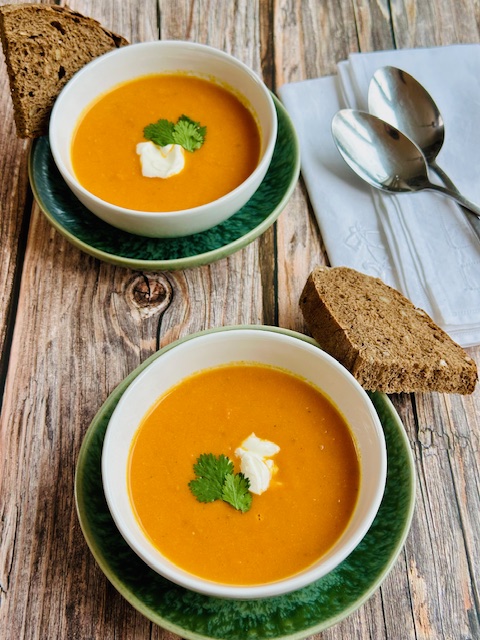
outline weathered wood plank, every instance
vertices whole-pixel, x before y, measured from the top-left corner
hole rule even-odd
[[[275,1],[274,8],[275,50],[275,90],[289,82],[294,82],[331,73],[334,67],[331,48],[339,47],[340,39],[330,37],[330,19],[328,11],[324,10],[322,3],[302,3]],[[314,266],[325,263],[325,257],[317,224],[309,207],[307,194],[301,179],[291,200],[277,222],[277,255],[278,325],[300,331],[305,328],[298,304],[299,297],[308,275]],[[343,3],[336,3],[335,12],[342,12]]]
[[[480,633],[478,614],[478,573],[480,564],[478,520],[476,514],[479,508],[479,439],[477,398],[461,399],[435,394],[425,394],[416,398],[418,430],[415,446],[419,484],[417,514],[415,521],[415,549],[410,561],[412,576],[412,602],[415,612],[417,637],[477,637]]]
[[[0,120],[1,124],[0,147],[0,174],[3,178],[0,190],[0,355],[0,408],[3,395],[3,390],[8,363],[10,332],[15,315],[16,301],[16,281],[20,278],[21,272],[26,231],[29,217],[29,205],[31,198],[28,187],[27,153],[30,145],[30,141],[17,138],[13,115],[13,109],[5,61],[3,52],[0,56],[0,94],[5,98],[0,101]]]
[[[391,3],[394,35],[397,48],[406,48],[437,45],[445,45],[456,43],[478,42],[480,37],[478,14],[478,4],[470,0],[461,0],[457,2],[451,2],[447,0],[436,0],[432,2],[395,0]]]

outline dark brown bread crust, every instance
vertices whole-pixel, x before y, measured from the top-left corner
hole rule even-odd
[[[105,29],[97,22],[65,7],[36,4],[20,4],[0,6],[0,36],[6,61],[10,87],[14,108],[15,122],[18,136],[24,138],[34,138],[47,133],[50,113],[55,99],[62,88],[75,72],[96,57],[128,43],[124,38]]]
[[[474,360],[440,328],[432,320],[423,310],[417,308],[401,294],[378,279],[345,267],[319,267],[310,274],[300,299],[300,307],[312,335],[324,350],[331,354],[348,369],[365,389],[389,393],[429,391],[465,394],[472,393],[478,380],[477,368]]]

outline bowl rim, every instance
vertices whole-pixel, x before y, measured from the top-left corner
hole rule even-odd
[[[274,327],[249,325],[227,327],[230,340],[235,339],[235,334],[253,332],[264,338],[286,344],[292,344],[322,359],[340,373],[346,382],[357,394],[369,416],[380,454],[378,480],[370,506],[358,525],[356,534],[329,558],[318,567],[313,565],[296,574],[276,581],[255,585],[234,585],[218,583],[195,575],[171,563],[171,568],[160,568],[153,563],[149,554],[136,547],[129,538],[129,530],[125,531],[122,520],[115,511],[115,505],[111,502],[110,489],[106,481],[109,441],[116,438],[113,423],[115,412],[120,413],[137,386],[141,386],[143,379],[151,374],[152,367],[160,360],[156,358],[145,367],[126,390],[112,414],[107,427],[102,452],[102,482],[108,507],[114,521],[123,537],[137,555],[156,572],[180,586],[206,595],[240,600],[255,599],[280,595],[301,589],[329,573],[356,548],[368,531],[377,514],[382,500],[386,482],[387,462],[385,438],[379,417],[367,393],[345,367],[315,344],[300,339],[295,335],[276,332]],[[210,330],[194,334],[172,344],[185,347],[199,339],[215,340],[224,335],[224,331]],[[144,544],[161,555],[161,551],[154,546],[142,532]],[[208,365],[195,371],[200,371],[214,365]],[[336,402],[323,391],[336,407]],[[128,447],[132,440],[131,436],[128,441]],[[352,519],[359,502],[352,514]],[[180,380],[189,376],[184,375]]]
[[[134,218],[150,217],[160,215],[165,221],[191,216],[200,217],[214,205],[219,207],[230,200],[235,198],[239,192],[249,188],[258,178],[259,174],[267,170],[275,147],[278,131],[278,121],[276,109],[271,92],[257,73],[242,61],[229,53],[210,45],[184,40],[157,40],[131,44],[112,50],[93,59],[76,72],[63,87],[56,99],[52,108],[48,133],[52,156],[60,172],[68,184],[72,184],[83,196],[93,201],[95,205],[108,207],[112,213],[124,215]],[[271,131],[265,142],[265,147],[257,165],[251,174],[236,188],[216,199],[198,206],[174,211],[147,211],[118,206],[97,196],[84,187],[66,165],[59,150],[55,130],[62,103],[68,95],[84,77],[113,57],[128,56],[133,48],[137,50],[158,49],[201,50],[239,68],[262,91],[268,106]],[[104,90],[99,95],[104,94],[123,83],[119,82]],[[132,80],[149,74],[138,73]]]

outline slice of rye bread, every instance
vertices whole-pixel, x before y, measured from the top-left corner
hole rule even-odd
[[[116,48],[130,44],[124,38],[105,29],[94,19],[86,17],[66,7],[37,4],[20,4],[0,6],[0,36],[6,61],[14,112],[17,135],[22,138],[33,138],[47,134],[50,113],[55,100],[62,88],[75,72],[96,57]]]
[[[346,267],[318,267],[310,274],[300,298],[300,307],[309,330],[321,347],[346,367],[366,390],[377,390],[388,393],[431,391],[465,394],[473,392],[478,376],[475,361],[440,328],[432,320],[424,311],[416,307],[400,293],[377,278],[366,275]]]

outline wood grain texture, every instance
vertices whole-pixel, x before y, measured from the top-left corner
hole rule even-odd
[[[3,55],[0,64],[0,93],[6,98],[0,101],[0,117],[1,127],[0,146],[0,173],[3,183],[9,187],[0,189],[0,354],[0,407],[6,371],[8,364],[7,359],[10,337],[8,330],[14,321],[16,310],[16,289],[18,285],[18,274],[21,269],[22,254],[31,203],[31,195],[28,188],[27,161],[28,141],[17,139],[13,116],[13,107],[9,96],[10,92],[5,62]]]
[[[106,265],[80,252],[51,228],[30,196],[27,174],[28,143],[16,139],[3,59],[0,63],[1,172],[0,193],[0,346],[3,354],[0,367],[0,392],[4,390],[0,429],[0,639],[136,639],[172,640],[176,637],[154,625],[137,612],[109,584],[89,552],[78,525],[73,494],[75,464],[84,433],[101,404],[124,377],[161,346],[201,329],[232,324],[265,323],[305,331],[297,300],[311,268],[328,261],[301,179],[288,205],[269,232],[238,253],[209,266],[170,273],[143,273]],[[420,640],[473,640],[480,637],[480,524],[480,392],[467,398],[434,394],[392,396],[414,451],[418,479],[417,506],[411,533],[397,563],[380,589],[356,612],[335,627],[313,637],[317,640]],[[67,4],[134,42],[168,38],[201,41],[233,53],[262,76],[273,91],[285,83],[335,73],[336,64],[351,52],[480,41],[480,7],[475,0],[326,0],[320,3],[313,0],[226,0],[158,0],[72,0]],[[480,363],[480,347],[468,352]]]

